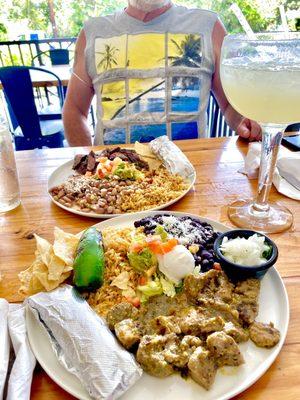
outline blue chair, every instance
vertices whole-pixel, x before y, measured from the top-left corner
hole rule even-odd
[[[33,88],[30,73],[31,70],[37,70],[52,75],[57,80],[60,103],[60,108],[62,108],[64,98],[62,85],[61,81],[57,75],[44,69],[34,67],[21,66],[7,67],[0,68],[0,78],[7,102],[9,113],[13,122],[13,134],[15,142],[15,146],[16,150],[27,150],[37,148],[41,148],[44,146],[52,148],[63,147],[64,134],[63,131],[63,124],[59,114],[56,119],[49,120],[46,116],[44,118],[39,116],[37,110],[35,102]]]
[[[32,64],[34,67],[34,63],[36,59],[41,60],[41,56],[44,55],[50,58],[51,64],[51,65],[55,66],[56,65],[66,65],[70,63],[70,50],[68,49],[58,49],[52,48],[50,49],[39,53],[32,58]]]
[[[38,66],[43,66],[44,56],[48,57],[51,63],[51,66],[68,65],[70,64],[70,54],[71,50],[62,48],[56,49],[50,45],[50,49],[39,53],[34,56],[31,61],[31,65],[35,67],[35,62],[38,61]],[[55,106],[54,109],[50,106],[49,109],[45,108],[43,113],[49,119],[58,118],[54,115],[58,112]],[[50,105],[49,95],[53,95],[53,92],[46,87],[44,89],[47,100]],[[64,92],[64,96],[66,95],[66,91],[67,87],[63,87]]]

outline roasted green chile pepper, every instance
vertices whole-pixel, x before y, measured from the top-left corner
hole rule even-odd
[[[74,271],[73,282],[78,289],[82,291],[92,291],[97,289],[102,285],[104,273],[105,263],[102,235],[96,228],[92,227],[86,230],[82,235],[77,248],[73,267]]]

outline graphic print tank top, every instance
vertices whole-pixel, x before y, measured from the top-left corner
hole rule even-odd
[[[211,11],[187,8],[173,5],[170,9],[150,22],[145,23],[130,16],[124,11],[103,17],[92,18],[85,23],[84,28],[87,43],[85,51],[86,67],[92,81],[97,99],[97,122],[95,134],[95,144],[110,144],[140,141],[149,141],[161,135],[168,135],[172,140],[202,137],[206,137],[206,113],[214,68],[214,56],[211,36],[214,25],[218,17]]]

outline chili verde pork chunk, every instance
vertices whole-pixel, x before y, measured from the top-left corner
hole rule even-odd
[[[146,372],[154,376],[162,378],[179,371],[184,374],[188,373],[196,382],[208,390],[212,386],[218,367],[229,366],[238,366],[246,362],[239,348],[238,343],[246,341],[250,338],[259,346],[268,348],[277,344],[280,337],[279,331],[272,326],[254,322],[238,310],[242,301],[251,300],[252,307],[258,308],[259,283],[251,279],[235,285],[229,281],[223,271],[212,270],[197,276],[189,275],[185,278],[183,291],[171,299],[164,295],[151,298],[147,304],[143,305],[138,309],[125,302],[119,304],[111,308],[106,317],[109,325],[125,348],[135,352],[138,361]],[[222,295],[227,291],[230,295]]]
[[[159,214],[136,222],[134,228],[115,229],[107,228],[102,232],[106,261],[106,268],[103,285],[98,292],[90,294],[88,300],[93,308],[105,318],[110,328],[124,347],[135,354],[138,361],[146,372],[154,376],[162,378],[178,372],[185,376],[189,375],[199,384],[208,390],[213,384],[218,368],[225,366],[238,366],[247,362],[239,348],[239,344],[250,339],[258,346],[269,348],[276,345],[280,338],[280,333],[272,324],[268,325],[256,322],[259,306],[260,281],[252,278],[236,282],[231,281],[214,260],[213,243],[218,234],[210,225],[190,217],[179,217]]]

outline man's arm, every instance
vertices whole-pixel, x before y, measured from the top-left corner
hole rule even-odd
[[[73,73],[68,85],[66,98],[63,110],[63,119],[65,134],[67,140],[70,146],[88,146],[92,144],[91,133],[87,121],[90,106],[94,93],[91,80],[85,68],[85,58],[84,54],[86,43],[85,32],[82,30],[79,35],[76,43],[75,54],[73,69],[74,75]]]
[[[220,73],[220,65],[221,49],[224,37],[227,33],[223,25],[219,19],[218,19],[215,24],[212,35],[212,39],[214,48],[215,64],[215,71],[213,76],[212,85],[212,90],[218,102],[220,108],[229,126],[234,130],[242,137],[246,138],[250,140],[256,140],[260,139],[261,135],[261,129],[259,124],[240,115],[229,103],[223,90],[221,82]]]

